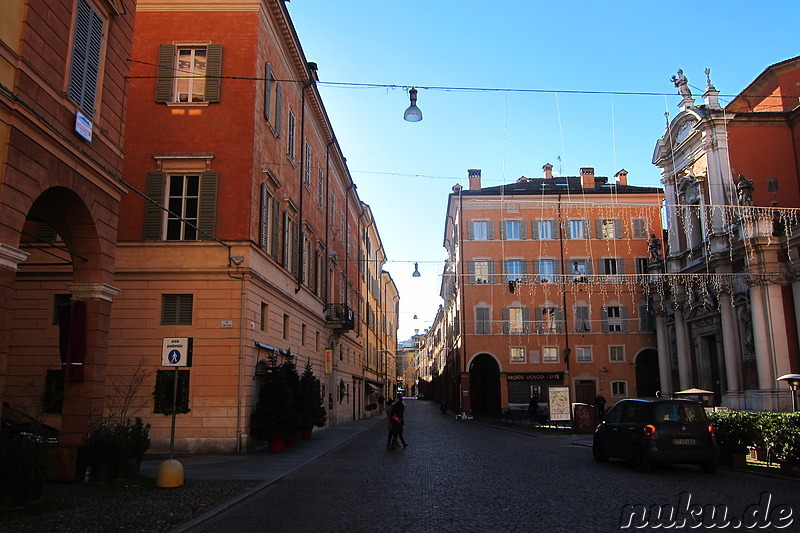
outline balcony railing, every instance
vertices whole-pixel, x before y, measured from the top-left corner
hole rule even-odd
[[[325,311],[326,321],[329,327],[338,330],[353,330],[355,327],[355,315],[353,310],[346,304],[326,304]]]

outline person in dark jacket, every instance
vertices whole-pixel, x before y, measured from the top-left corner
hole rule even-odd
[[[391,412],[390,419],[392,423],[391,449],[398,449],[398,438],[405,449],[408,445],[403,436],[405,403],[403,403],[402,394],[398,394],[397,400],[391,408]]]

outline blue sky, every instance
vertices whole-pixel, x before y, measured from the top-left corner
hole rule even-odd
[[[711,78],[725,104],[771,64],[800,55],[800,40],[796,25],[800,7],[796,0],[774,0],[766,4],[738,0],[710,3],[643,1],[432,0],[417,3],[382,0],[293,0],[287,4],[307,59],[318,63],[321,95],[362,200],[372,207],[389,261],[386,267],[397,284],[401,298],[398,338],[402,340],[430,326],[437,310],[445,251],[442,245],[447,197],[456,183],[467,186],[467,168],[481,168],[483,187],[514,181],[521,176],[541,177],[543,164],[550,162],[565,175],[577,175],[580,167],[592,166],[598,175],[611,176],[624,167],[631,185],[660,186],[660,171],[650,163],[656,141],[664,132],[666,111],[675,116],[680,98],[669,78],[682,68],[699,104],[706,84],[705,68],[711,68]],[[419,89],[418,104],[424,115],[420,123],[407,123],[401,118],[409,102],[407,88],[414,86]],[[374,84],[393,87],[361,88],[353,84]],[[422,277],[410,277],[417,261]],[[622,93],[657,93],[652,96]]]

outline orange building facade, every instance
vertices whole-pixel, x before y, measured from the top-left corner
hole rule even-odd
[[[457,185],[448,200],[444,245],[449,255],[442,288],[446,308],[439,315],[446,325],[432,327],[444,341],[444,368],[437,368],[440,394],[450,405],[475,414],[497,414],[502,408],[526,409],[532,397],[537,398],[544,415],[554,420],[571,420],[570,404],[576,402],[594,405],[598,395],[605,397],[608,407],[621,397],[655,395],[659,385],[654,323],[639,276],[646,273],[650,262],[648,247],[651,234],[661,235],[659,208],[662,197],[661,189],[628,185],[626,171],[617,172],[614,183],[594,174],[594,168],[583,168],[579,176],[552,176],[552,165],[544,165],[544,178],[522,178],[509,185],[482,188],[480,170],[469,170],[469,189]]]
[[[0,42],[0,396],[3,402],[0,411],[24,413],[34,425],[42,421],[60,428],[60,442],[51,459],[52,475],[59,479],[74,479],[78,447],[87,431],[92,413],[102,412],[105,400],[111,306],[119,290],[114,284],[119,204],[128,189],[121,176],[126,112],[126,78],[134,28],[135,4],[133,0],[96,1],[92,0],[40,1],[11,0],[3,3]],[[57,395],[57,414],[52,401]],[[47,392],[57,386],[58,394]]]
[[[85,378],[79,395],[80,425],[73,433],[69,425],[71,380],[68,376],[63,412],[45,413],[46,423],[61,431],[62,442],[78,446],[91,423],[125,412],[150,424],[151,453],[170,449],[171,417],[160,407],[177,371],[180,395],[173,442],[176,452],[245,452],[257,443],[249,434],[249,418],[257,396],[257,388],[270,356],[295,362],[300,372],[308,361],[322,385],[328,426],[376,414],[367,405],[393,385],[398,292],[383,265],[385,256],[370,209],[360,200],[316,86],[316,65],[306,60],[283,0],[222,1],[199,8],[167,1],[145,0],[125,6],[125,27],[109,33],[127,30],[129,48],[103,56],[116,65],[131,65],[121,77],[107,67],[104,83],[129,91],[113,100],[104,92],[97,138],[89,148],[112,145],[81,164],[53,164],[48,186],[72,187],[75,195],[50,196],[29,185],[20,186],[31,198],[14,206],[3,222],[19,219],[16,237],[7,231],[7,289],[14,295],[9,352],[3,398],[27,412],[37,412],[41,389],[59,388],[56,376],[60,371],[58,308],[75,300],[86,300],[87,354],[82,366]],[[49,221],[73,257],[71,263],[20,245],[20,234],[34,221]],[[165,349],[170,339],[185,341],[177,365]],[[19,152],[28,152],[27,159],[53,159],[29,141]],[[369,227],[373,261],[368,270],[363,254]],[[66,228],[56,214],[61,210],[75,216],[74,227]],[[76,166],[95,181],[70,183]],[[369,350],[365,349],[367,301],[372,318]],[[122,139],[123,102],[129,111],[123,148]],[[47,173],[28,162],[29,175],[40,178]],[[83,213],[71,203],[74,196],[84,195]],[[107,168],[118,168],[117,182],[101,172]],[[363,292],[366,279],[374,291],[368,300]],[[191,344],[191,366],[183,366]],[[104,130],[118,129],[114,138]]]

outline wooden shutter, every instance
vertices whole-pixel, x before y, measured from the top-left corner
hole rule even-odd
[[[281,108],[282,104],[282,89],[281,85],[276,82],[276,92],[275,96],[276,100],[275,107],[275,120],[274,125],[275,135],[280,138],[281,132],[282,112]]]
[[[217,103],[220,101],[221,85],[222,44],[210,44],[207,48],[207,55],[206,78],[205,93],[204,97],[206,102],[213,103]]]
[[[604,332],[608,332],[609,330],[608,315],[608,311],[606,307],[602,307],[601,310],[601,317],[602,331]]]
[[[603,275],[607,274],[605,266],[605,260],[602,258],[597,260],[598,268],[597,270],[598,274]]]
[[[148,173],[146,194],[148,198],[156,202],[156,204],[148,200],[145,205],[144,224],[144,240],[162,240],[163,211],[160,206],[164,201],[164,190],[166,175],[162,172]]]
[[[527,239],[527,224],[524,223],[524,221],[519,221],[519,225],[520,239]]]
[[[155,101],[158,103],[167,103],[172,101],[174,84],[176,48],[174,45],[159,45],[157,75]]]
[[[87,116],[92,117],[95,111],[94,107],[100,68],[100,58],[103,42],[103,30],[104,22],[86,0],[80,0],[77,6],[76,23],[73,44],[73,55],[70,68],[68,87],[68,96],[77,103]]]
[[[536,333],[542,333],[544,329],[543,320],[543,309],[540,307],[536,307],[534,311],[535,313],[535,317]]]
[[[271,118],[271,109],[272,73],[272,69],[270,64],[267,61],[265,64],[265,73],[264,96],[264,108],[263,112],[265,120],[269,122]]]
[[[571,229],[572,229],[570,220],[566,220],[564,221],[560,221],[557,223],[562,224],[563,224],[564,230],[565,239],[570,239],[572,238],[571,233]]]
[[[481,334],[487,334],[491,332],[488,326],[489,314],[489,309],[484,307],[479,307],[475,309],[476,315],[476,333]]]
[[[647,238],[645,223],[645,219],[632,219],[632,226],[633,238]]]
[[[299,275],[300,241],[299,223],[293,221],[291,225],[292,231],[292,246],[291,269],[292,274],[296,277]]]
[[[493,260],[489,260],[488,263],[488,280],[487,280],[489,284],[493,284],[495,281],[496,265],[495,267],[496,262]]]
[[[595,219],[595,224],[596,238],[598,239],[602,239],[603,237],[603,220],[599,219],[597,219],[596,221]]]
[[[564,332],[564,311],[561,307],[555,308],[556,331],[560,333]]]
[[[503,327],[503,332],[504,334],[508,334],[510,330],[510,313],[509,308],[504,308],[502,311],[503,322],[502,329]]]
[[[217,197],[218,175],[216,172],[201,172],[198,223],[198,227],[201,231],[198,237],[201,240],[208,240],[215,237]]]
[[[490,220],[486,222],[487,226],[487,239],[490,240],[494,240],[494,225],[493,221]]]
[[[628,318],[629,315],[627,306],[621,306],[620,309],[621,331],[625,332],[629,331]]]
[[[506,230],[507,225],[507,221],[500,220],[500,238],[501,240],[505,240],[507,231]]]
[[[614,223],[615,239],[619,239],[623,238],[623,229],[622,220],[620,219],[614,219]]]
[[[468,221],[468,240],[474,240],[474,222],[472,221]]]
[[[468,282],[470,283],[474,283],[475,281],[475,264],[474,260],[469,260],[467,264],[468,272]]]
[[[530,333],[531,331],[530,309],[526,307],[522,307],[523,333]]]
[[[535,220],[534,219],[531,223],[531,234],[530,238],[534,240],[538,240],[539,238],[539,221]]]
[[[270,199],[267,187],[265,183],[261,183],[260,206],[260,221],[259,246],[263,251],[268,251],[268,242],[269,236],[268,232],[269,228],[269,211]]]
[[[280,202],[278,198],[273,198],[272,203],[272,231],[270,247],[270,253],[273,259],[277,262],[279,258],[279,248],[280,226]]]
[[[616,264],[617,268],[617,272],[615,272],[619,275],[623,275],[626,273],[625,270],[625,260],[623,259],[615,259]]]

